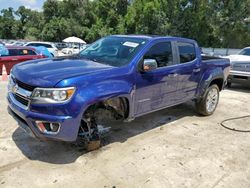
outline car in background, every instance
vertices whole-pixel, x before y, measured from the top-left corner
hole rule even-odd
[[[243,49],[237,54],[241,55],[250,56],[250,47],[247,47]]]
[[[70,48],[64,48],[62,49],[62,53],[67,55],[78,54],[80,51],[79,47],[75,47],[77,46]]]
[[[87,47],[87,44],[83,44],[85,45],[81,45],[80,47],[78,46],[74,46],[62,49],[62,53],[68,55],[80,54],[78,53],[83,50]]]
[[[58,50],[61,50],[68,47],[67,43],[55,43],[56,46]]]
[[[9,40],[10,41],[6,41],[5,44],[7,46],[23,46],[27,43],[25,41],[21,41]]]
[[[49,51],[53,57],[59,56],[58,55],[58,50],[55,44],[50,42],[29,42],[24,45],[25,46],[29,46],[38,47],[43,46],[41,47],[46,47]]]
[[[25,61],[38,59],[45,58],[47,57],[37,52],[35,48],[30,47],[12,46],[6,46],[6,48],[8,51],[8,55],[4,55],[0,56],[0,74],[2,74],[2,69],[3,65],[5,65],[7,73],[8,74],[9,74],[12,67],[17,64]]]
[[[232,83],[249,84],[250,84],[250,47],[247,47],[243,49],[237,54],[235,55],[230,55],[225,58],[231,59],[230,60],[231,68],[228,80],[227,86],[230,87],[231,87]]]
[[[241,50],[236,54],[225,56],[223,57],[230,59],[232,61],[250,61],[250,47],[245,47],[247,48],[244,48]]]

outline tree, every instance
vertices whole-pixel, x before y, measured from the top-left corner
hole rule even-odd
[[[60,41],[69,36],[76,36],[82,38],[88,42],[92,42],[101,37],[112,34],[141,34],[164,35],[181,36],[196,39],[201,46],[212,47],[224,47],[241,48],[250,44],[250,10],[249,8],[250,0],[212,0],[118,0],[46,0],[43,6],[43,12],[36,11],[20,6],[16,12],[11,8],[2,10],[0,14],[0,38],[16,39],[17,38],[26,38],[34,40],[39,40]]]
[[[16,30],[14,26],[16,21],[14,17],[14,12],[13,8],[7,8],[9,9],[5,9],[1,10],[0,23],[0,38],[6,39],[10,39],[10,38],[14,39],[18,36],[15,36],[15,34]]]

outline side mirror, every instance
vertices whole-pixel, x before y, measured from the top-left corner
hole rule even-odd
[[[143,61],[143,65],[142,70],[145,72],[151,71],[152,70],[157,69],[158,66],[156,60],[154,59],[144,59]]]

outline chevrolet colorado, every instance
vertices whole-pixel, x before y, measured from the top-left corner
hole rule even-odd
[[[224,88],[230,68],[229,60],[209,57],[202,57],[197,43],[193,40],[175,37],[146,36],[142,35],[115,35],[102,38],[94,43],[74,57],[69,57],[35,60],[15,65],[11,71],[7,97],[9,105],[8,109],[10,114],[17,120],[18,124],[28,132],[43,140],[75,141],[79,138],[88,142],[100,139],[101,129],[106,129],[102,125],[110,119],[130,121],[139,116],[161,109],[182,103],[191,100],[195,102],[198,113],[205,115],[212,115],[216,108],[219,100],[219,92]]]

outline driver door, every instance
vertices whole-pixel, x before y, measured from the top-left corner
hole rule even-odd
[[[145,54],[143,58],[143,61],[147,60],[152,59],[156,60],[157,64],[157,68],[150,70],[137,72],[136,77],[135,105],[135,116],[138,116],[142,114],[160,109],[165,107],[171,104],[175,103],[176,98],[177,84],[177,80],[175,70],[176,70],[175,65],[178,62],[173,54],[173,50],[172,45],[170,41],[160,42],[154,44]]]

